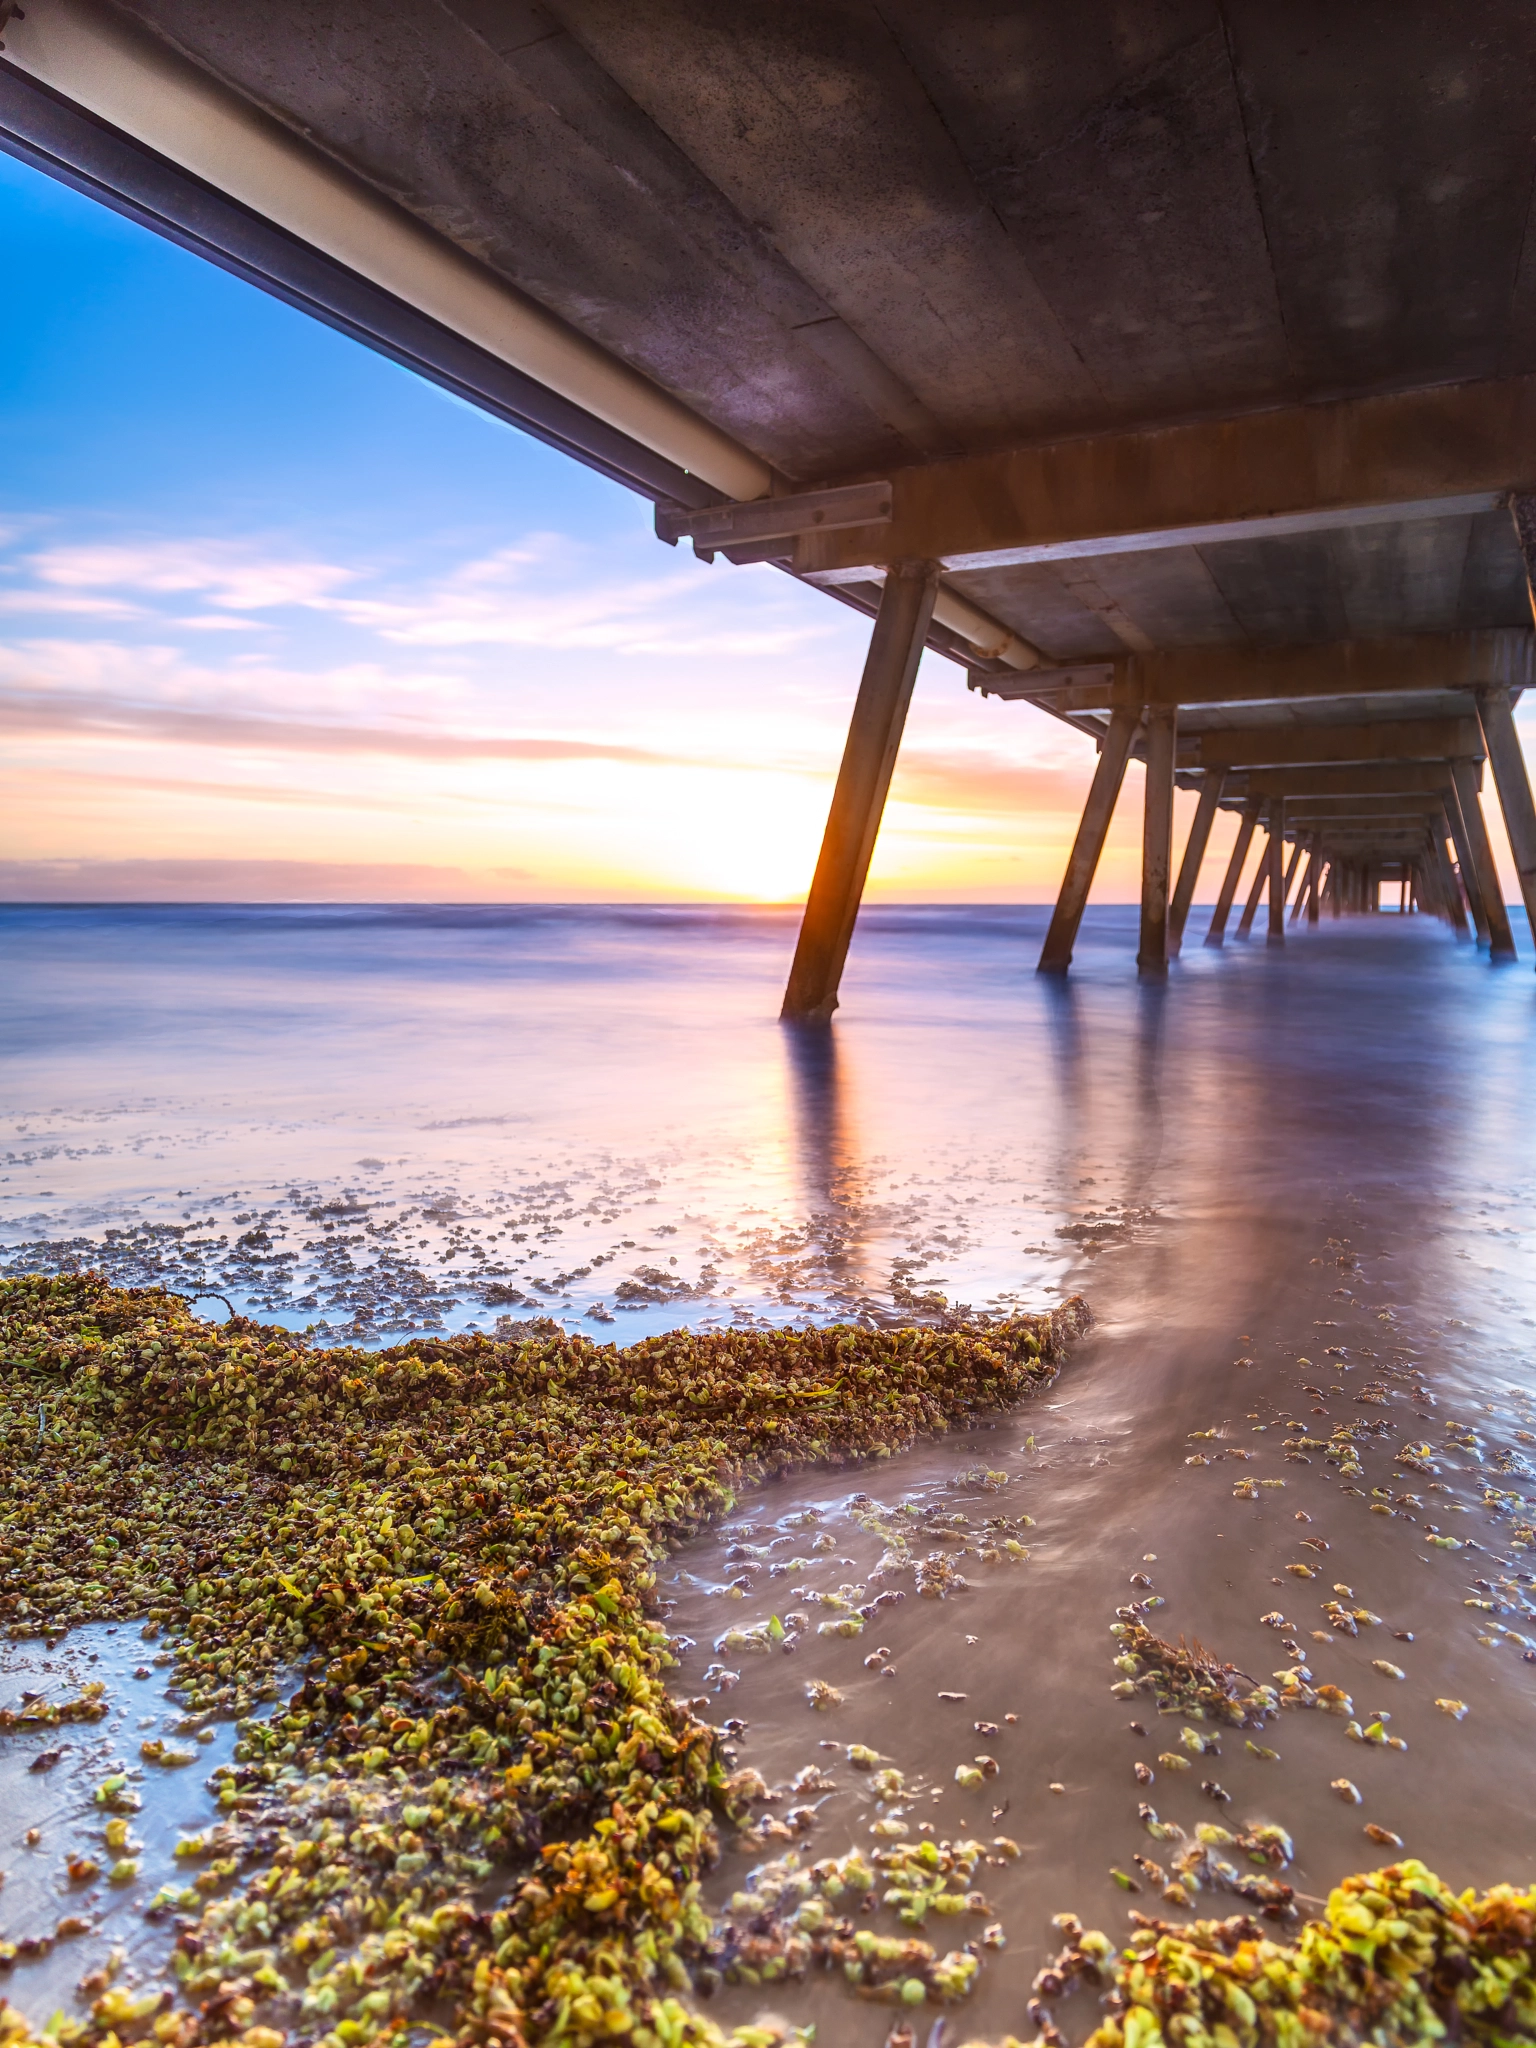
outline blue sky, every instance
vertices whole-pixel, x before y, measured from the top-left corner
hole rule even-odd
[[[3,156],[0,163],[0,231],[9,295],[0,520],[0,896],[272,896],[553,900],[796,899],[808,883],[868,631],[861,617],[769,568],[710,567],[655,542],[644,502],[323,327]],[[969,697],[957,666],[925,657],[870,889],[888,901],[1045,901],[1054,895],[1093,762],[1088,743],[1038,712]],[[1132,770],[1096,894],[1115,901],[1135,896],[1141,785]]]

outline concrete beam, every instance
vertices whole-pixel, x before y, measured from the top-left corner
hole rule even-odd
[[[889,483],[874,482],[802,494],[773,496],[703,508],[658,504],[655,513],[655,535],[670,546],[689,537],[700,552],[788,537],[809,531],[885,523],[890,516],[891,492]]]
[[[1536,376],[1525,375],[1270,410],[1170,427],[1096,434],[897,470],[890,526],[803,535],[796,543],[795,569],[814,578],[900,556],[937,558],[947,570],[962,571],[1169,547],[1219,545],[1222,541],[1387,521],[1469,515],[1493,509],[1507,493],[1536,480]]]
[[[1090,711],[1108,709],[1117,686],[1145,704],[1179,708],[1379,694],[1536,687],[1536,633],[1523,627],[1291,646],[1216,645],[1153,651],[1104,662],[1037,669],[1015,677],[972,672],[967,687],[983,695],[1011,699],[1025,697],[1051,710]]]
[[[347,167],[341,154],[293,131],[118,9],[54,5],[0,8],[7,32],[0,82],[0,144],[162,233],[480,404],[647,492],[696,505],[715,492],[745,500],[768,494],[775,477],[768,464],[618,356],[579,331]]]
[[[1421,846],[1425,839],[1424,821],[1414,820],[1398,826],[1344,821],[1337,826],[1325,826],[1316,833],[1319,842],[1329,849],[1378,849],[1382,847]]]
[[[1451,770],[1447,761],[1371,763],[1296,768],[1278,767],[1253,768],[1228,778],[1223,799],[1230,804],[1235,798],[1282,795],[1293,798],[1418,793],[1442,793],[1451,785]],[[1481,788],[1481,763],[1474,763]]]
[[[1438,815],[1443,803],[1443,796],[1439,791],[1419,794],[1338,796],[1292,798],[1287,803],[1287,819],[1304,823],[1343,818],[1432,818]]]
[[[1482,759],[1484,749],[1480,726],[1475,718],[1389,721],[1355,725],[1271,725],[1225,729],[1181,737],[1177,764],[1182,768],[1228,768],[1406,760]]]

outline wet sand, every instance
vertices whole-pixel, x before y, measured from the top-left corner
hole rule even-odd
[[[486,1110],[533,1117],[521,1159],[593,1171],[599,1148],[658,1163],[656,1199],[666,1222],[702,1216],[702,1180],[712,1178],[710,1227],[761,1226],[834,1247],[835,1273],[792,1292],[799,1313],[835,1313],[835,1290],[895,1313],[892,1268],[908,1242],[955,1259],[918,1268],[914,1284],[968,1300],[1086,1293],[1098,1320],[1050,1392],[999,1426],[744,1499],[726,1529],[677,1557],[664,1585],[672,1629],[695,1640],[679,1664],[678,1689],[749,1725],[735,1747],[772,1785],[815,1763],[836,1779],[800,1852],[810,1857],[878,1846],[868,1780],[844,1761],[848,1743],[874,1746],[908,1776],[898,1820],[941,1837],[1009,1835],[1024,1854],[984,1870],[989,1909],[1008,1934],[950,2038],[1025,2030],[1024,1999],[1062,1908],[1122,1936],[1128,1907],[1162,1910],[1137,1854],[1170,1863],[1137,1816],[1143,1801],[1190,1832],[1199,1819],[1278,1821],[1296,1841],[1292,1879],[1303,1901],[1388,1855],[1361,1832],[1373,1821],[1455,1884],[1532,1879],[1536,1850],[1528,1816],[1536,1637],[1522,1536],[1536,1428],[1536,1267],[1531,1257],[1533,982],[1528,965],[1499,973],[1419,921],[1329,926],[1287,948],[1194,952],[1163,989],[1137,987],[1126,948],[1132,920],[1102,916],[1065,990],[1029,976],[1029,917],[990,915],[959,942],[933,920],[873,922],[832,1035],[795,1039],[744,1014],[769,991],[770,950],[757,926],[738,978],[717,978],[687,1024],[666,1026],[661,989],[592,1025],[607,1129],[584,1107],[556,1139],[535,1092],[513,1099],[514,1062]],[[1115,1610],[1155,1595],[1158,1632],[1192,1635],[1260,1681],[1298,1662],[1351,1694],[1361,1724],[1382,1708],[1407,1751],[1350,1741],[1344,1717],[1290,1709],[1251,1739],[1280,1760],[1256,1758],[1235,1729],[1185,1773],[1158,1764],[1187,1722],[1112,1695]],[[908,1570],[871,1578],[885,1547],[848,1509],[854,1494],[968,1515],[1033,1516],[1026,1562],[987,1565],[946,1543],[971,1590],[922,1599]],[[720,2019],[775,2008],[821,2021],[821,2039],[878,2043],[890,2021],[825,1982],[767,1993],[728,1987],[711,2005]],[[799,1609],[811,1624],[793,1656],[715,1653],[726,1630]],[[851,1641],[814,1632],[838,1586],[905,1592]],[[1341,1422],[1387,1422],[1357,1443],[1363,1474],[1349,1478],[1319,1448]],[[56,1051],[44,1105],[82,1115],[91,1091]],[[362,1127],[341,1086],[310,1127],[339,1149]],[[728,1853],[709,1891],[721,1905],[755,1862],[789,1843]],[[1341,1636],[1323,1612],[1336,1583],[1380,1621]],[[473,1114],[468,1086],[436,1077],[414,1112]],[[794,1321],[779,1288],[736,1284],[755,1314]],[[691,1059],[706,1110],[690,1153],[685,1108]],[[923,1929],[941,1947],[980,1935],[980,1918]],[[953,1778],[978,1753],[1001,1767],[974,1792]],[[460,1195],[479,1200],[485,1153],[459,1161]],[[1434,1444],[1434,1478],[1392,1456],[1416,1440]],[[815,1713],[805,1699],[814,1678],[843,1692],[843,1705]],[[920,1206],[924,1236],[902,1239],[898,1194]],[[230,1145],[202,1096],[184,1114]],[[145,1170],[119,1209],[159,1199]],[[284,1140],[302,1155],[310,1137],[284,1109]],[[1447,1423],[1472,1427],[1475,1446],[1448,1449]],[[23,1931],[10,1885],[2,1913],[11,1939]],[[1344,1776],[1364,1800],[1347,1807],[1329,1788]],[[1232,1796],[1221,1808],[1199,1790],[1207,1774]],[[25,1966],[7,1994],[32,2012]],[[6,1788],[26,1761],[6,1738]],[[1207,1892],[1198,1904],[1221,1914],[1239,1902]],[[1459,1722],[1435,1708],[1440,1696],[1467,1703]],[[896,1676],[865,1669],[881,1646]],[[718,1693],[715,1662],[741,1676]],[[1128,1898],[1111,1865],[1145,1887]]]

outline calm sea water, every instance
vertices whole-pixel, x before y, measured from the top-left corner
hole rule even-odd
[[[288,908],[0,910],[0,1262],[13,1271],[92,1263],[353,1339],[551,1314],[605,1342],[680,1323],[927,1316],[944,1304],[1041,1307],[1082,1291],[1098,1321],[1049,1394],[994,1429],[920,1446],[864,1475],[821,1475],[741,1503],[730,1527],[677,1558],[668,1588],[682,1690],[748,1725],[739,1752],[775,1783],[811,1762],[833,1773],[805,1854],[869,1845],[870,1789],[826,1744],[871,1743],[908,1775],[893,1818],[940,1836],[1008,1831],[1024,1855],[986,1873],[989,1906],[1008,1931],[960,2032],[1024,2033],[1027,1987],[1063,1907],[1121,1935],[1128,1906],[1160,1907],[1141,1802],[1182,1824],[1264,1817],[1291,1830],[1303,1898],[1383,1856],[1362,1825],[1388,1827],[1456,1883],[1536,1877],[1527,1788],[1536,1722],[1536,1599],[1523,1520],[1536,1497],[1535,978],[1524,924],[1521,965],[1500,971],[1423,919],[1349,920],[1267,947],[1192,948],[1163,988],[1137,985],[1133,911],[1093,912],[1066,986],[1034,977],[1043,909],[867,912],[831,1031],[789,1032],[775,1020],[795,919],[778,911]],[[1179,1728],[1111,1695],[1111,1624],[1136,1572],[1153,1579],[1163,1633],[1195,1635],[1257,1678],[1300,1663],[1390,1720],[1407,1751],[1351,1741],[1342,1718],[1293,1711],[1262,1736],[1184,1773],[1157,1765]],[[1027,1564],[961,1563],[971,1590],[931,1603],[908,1580],[877,1626],[893,1680],[864,1665],[872,1644],[806,1634],[792,1658],[719,1652],[727,1631],[877,1580],[880,1548],[847,1504],[861,1484],[886,1505],[1035,1518]],[[85,1791],[50,1777],[47,1853],[15,1868],[5,1893],[8,1930],[52,1909],[61,1849],[88,1824]],[[778,1996],[831,2040],[878,2043],[889,2021],[825,1982]],[[83,1952],[16,1972],[9,1996],[51,2012]],[[1316,1447],[1340,1421],[1368,1421],[1353,1489]],[[721,1864],[717,1903],[777,1841],[771,1831]],[[1341,1635],[1322,1609],[1338,1587],[1376,1620]],[[987,1749],[1002,1767],[981,1794],[956,1786],[954,1769]],[[772,1570],[803,1552],[808,1507],[833,1541],[793,1574]],[[1434,1481],[1393,1458],[1411,1440],[1434,1444]],[[844,1704],[812,1713],[808,1680],[835,1685]],[[25,1758],[0,1762],[22,1814]],[[123,1684],[127,1714],[159,1679]],[[1285,1483],[1234,1498],[1244,1477]],[[762,2003],[731,1991],[721,2015]],[[941,1947],[978,1931],[945,1922]],[[1144,1887],[1128,1902],[1111,1865]]]

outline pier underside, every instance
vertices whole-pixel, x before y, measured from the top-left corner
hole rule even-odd
[[[7,24],[0,68],[0,144],[653,499],[659,537],[729,563],[768,562],[876,619],[784,1012],[825,1019],[836,998],[922,649],[962,662],[979,697],[1026,703],[1080,730],[1100,757],[1040,966],[1063,972],[1128,761],[1147,766],[1139,969],[1161,975],[1182,945],[1215,812],[1236,811],[1240,832],[1205,942],[1252,929],[1266,893],[1265,932],[1377,905],[1383,883],[1506,959],[1514,952],[1481,804],[1496,795],[1532,921],[1536,921],[1536,815],[1511,713],[1533,676],[1530,564],[1536,545],[1536,144],[1528,114],[1536,19],[1512,0],[1477,0],[1469,12],[1173,0],[1145,8],[887,4],[753,6],[748,0],[452,0],[224,8],[201,0],[33,0]],[[1174,788],[1201,792],[1187,846],[1173,848]]]

